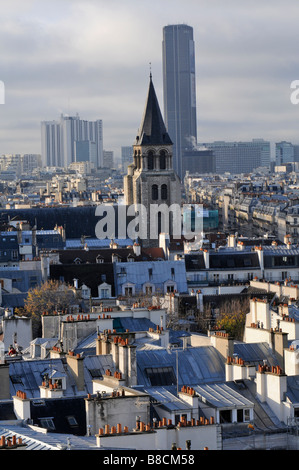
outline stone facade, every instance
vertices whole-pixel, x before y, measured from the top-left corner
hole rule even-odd
[[[133,146],[133,162],[128,168],[128,172],[124,179],[124,188],[126,205],[129,206],[135,205],[137,211],[137,205],[140,204],[146,209],[147,225],[146,238],[141,236],[142,246],[158,246],[159,241],[158,236],[154,238],[150,234],[150,230],[153,220],[150,216],[152,210],[161,204],[166,205],[168,209],[173,205],[181,206],[181,183],[180,179],[173,169],[172,143],[166,131],[153,85],[151,79],[148,94],[143,120],[139,129],[139,133]],[[166,231],[173,233],[174,229],[172,221],[169,225],[159,226],[159,230]],[[174,215],[169,219],[174,221]]]

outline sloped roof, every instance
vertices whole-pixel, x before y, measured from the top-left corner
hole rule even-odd
[[[85,436],[76,436],[72,434],[44,433],[41,429],[40,433],[36,428],[32,428],[23,426],[16,426],[8,424],[4,426],[0,426],[0,437],[5,436],[6,438],[14,436],[22,438],[22,443],[26,445],[20,449],[27,450],[60,450],[62,446],[67,446],[69,440],[71,449],[76,450],[100,450],[100,448],[96,447],[96,441],[94,436],[89,437]]]
[[[14,361],[9,364],[10,388],[10,392],[11,396],[15,395],[18,390],[25,392],[28,398],[40,398],[40,386],[43,380],[43,374],[51,369],[57,371],[58,375],[63,374],[66,378],[66,386],[65,397],[72,397],[83,393],[78,392],[76,382],[72,373],[68,367],[65,359],[37,359],[39,360],[21,361]],[[104,375],[106,368],[113,368],[112,357],[108,355],[97,356],[90,356],[84,357],[84,380],[86,388],[85,393],[93,393],[92,378]]]
[[[151,76],[148,91],[147,99],[143,116],[139,129],[139,133],[135,141],[135,145],[172,145],[172,142],[166,129],[162,116],[156,94],[152,80]]]
[[[194,387],[195,392],[200,396],[201,400],[213,407],[218,408],[245,407],[253,407],[253,402],[249,400],[240,394],[226,383],[217,384],[208,384],[198,385]]]
[[[152,386],[146,371],[147,368],[154,368],[171,367],[178,380],[179,387],[186,385],[192,386],[201,383],[220,382],[225,380],[225,369],[223,361],[217,350],[211,346],[205,346],[201,347],[181,348],[169,350],[164,349],[144,350],[137,350],[137,376],[138,384],[147,387]],[[178,362],[178,375],[177,372],[177,360]]]
[[[235,253],[210,253],[210,270],[215,268],[220,269],[237,269],[239,268],[244,269],[259,268],[260,266],[258,257],[257,253],[245,252],[241,252]]]
[[[251,363],[258,365],[260,363],[261,365],[265,359],[269,366],[274,366],[279,365],[278,361],[268,344],[269,343],[239,343],[235,342],[234,345],[234,352],[241,358],[246,362]]]

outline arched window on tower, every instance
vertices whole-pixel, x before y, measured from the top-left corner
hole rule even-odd
[[[154,184],[152,187],[152,200],[158,200],[158,185]]]
[[[148,154],[148,166],[147,164],[148,170],[153,170],[154,168],[154,159],[153,152],[150,151]]]
[[[166,168],[166,155],[164,150],[163,149],[160,153],[160,170],[165,170]]]
[[[168,196],[168,189],[166,184],[162,184],[161,189],[161,198],[162,200],[166,200]]]

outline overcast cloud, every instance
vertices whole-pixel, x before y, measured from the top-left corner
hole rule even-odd
[[[125,0],[64,0],[48,2],[41,0],[12,0],[8,3],[1,2],[0,35],[0,79],[5,83],[5,104],[0,105],[0,153],[41,153],[40,121],[58,119],[61,113],[74,115],[78,113],[83,120],[103,119],[104,148],[112,151],[119,157],[121,145],[132,145],[142,116],[148,85],[150,62],[155,87],[163,113],[162,63],[162,27],[168,24],[186,23],[194,28],[196,62],[198,142],[206,142],[216,140],[250,140],[254,138],[263,138],[272,142],[288,140],[299,144],[299,105],[293,105],[290,100],[290,83],[299,78],[298,26],[299,14],[299,0]]]

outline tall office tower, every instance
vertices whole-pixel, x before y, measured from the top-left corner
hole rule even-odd
[[[81,120],[78,114],[75,116],[69,116],[61,115],[60,121],[42,121],[41,126],[42,152],[42,161],[44,166],[51,166],[68,167],[69,164],[76,161],[76,142],[95,142],[96,154],[94,163],[96,168],[103,166],[103,137],[102,120],[91,121]]]
[[[103,167],[106,168],[113,168],[114,162],[114,153],[113,151],[105,150],[103,152]]]
[[[205,148],[212,150],[215,157],[215,172],[219,174],[226,172],[234,174],[249,173],[260,167],[265,167],[270,168],[270,142],[260,139],[253,139],[252,141],[246,142],[230,142],[218,141],[211,143],[206,143],[202,144]]]
[[[41,124],[41,141],[42,163],[43,167],[63,167],[63,160],[61,144],[61,127],[59,122],[55,121],[43,121]]]
[[[289,142],[283,141],[278,143],[277,144],[276,142],[275,147],[276,165],[281,165],[285,163],[290,163],[295,161],[295,152],[293,144]]]
[[[76,141],[75,144],[75,162],[89,162],[92,169],[97,167],[97,160],[96,143],[91,141]]]
[[[163,28],[163,42],[162,46],[163,54],[163,78],[164,112],[165,122],[168,132],[173,143],[173,159],[174,169],[181,178],[183,177],[182,151],[186,150],[190,150],[195,148],[197,140],[196,99],[195,58],[193,34],[193,28],[187,25],[181,24],[176,25],[168,25]]]
[[[133,146],[122,146],[121,149],[121,159],[122,171],[126,173],[128,168],[128,165],[132,163]]]

